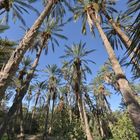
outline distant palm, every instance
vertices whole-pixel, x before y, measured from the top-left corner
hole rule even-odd
[[[87,116],[85,112],[85,106],[83,101],[81,86],[83,77],[86,78],[85,73],[86,72],[92,73],[89,67],[87,66],[88,62],[90,62],[94,63],[94,62],[86,58],[88,54],[92,53],[95,50],[87,50],[86,48],[86,44],[81,42],[78,44],[73,44],[72,47],[68,46],[67,45],[65,51],[64,49],[65,55],[61,56],[61,58],[68,59],[68,63],[66,63],[65,67],[69,68],[69,71],[71,71],[71,78],[70,76],[72,88],[76,97],[76,102],[78,106],[79,110],[79,113],[82,125],[85,132],[88,140],[92,140],[93,139],[92,136],[87,120]],[[85,128],[86,126],[86,130]]]
[[[45,74],[46,72],[48,76],[47,85],[48,93],[53,102],[52,105],[51,122],[49,130],[50,135],[52,132],[53,118],[54,112],[55,102],[57,98],[58,94],[58,87],[60,75],[61,75],[60,70],[57,66],[58,65],[52,64],[54,65],[47,65],[45,71],[44,69]]]

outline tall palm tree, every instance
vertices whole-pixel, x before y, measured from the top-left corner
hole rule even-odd
[[[52,99],[52,103],[51,118],[49,131],[50,135],[52,132],[53,118],[54,112],[55,102],[57,98],[58,94],[58,87],[60,75],[61,75],[60,70],[57,66],[58,65],[54,64],[52,65],[47,65],[46,70],[45,68],[44,72],[47,73],[48,77],[48,82],[47,80],[48,85],[47,83],[48,94],[50,94],[50,98]]]
[[[81,100],[83,100],[81,86],[83,76],[85,71],[91,72],[88,66],[87,65],[88,62],[92,62],[95,63],[93,61],[86,59],[86,56],[94,51],[95,50],[87,50],[85,47],[86,44],[81,42],[78,44],[73,44],[73,46],[72,47],[66,46],[65,53],[65,55],[60,57],[63,58],[70,59],[66,67],[70,67],[68,68],[74,73],[71,76],[72,83],[72,87],[76,97],[76,99],[78,106],[80,117],[83,129],[86,135],[88,140],[93,140],[91,132],[88,124],[87,115],[86,115],[84,102]]]
[[[5,93],[6,88],[8,87],[9,79],[11,79],[12,76],[15,75],[16,70],[17,71],[19,63],[20,63],[24,55],[29,48],[36,35],[37,32],[43,22],[45,18],[45,17],[49,15],[52,8],[58,1],[59,0],[49,0],[49,1],[45,8],[44,9],[44,10],[40,15],[28,32],[26,33],[19,45],[16,49],[12,54],[6,65],[3,70],[3,71],[0,72],[0,90],[1,96],[0,100],[2,99]]]
[[[54,38],[54,36],[56,37],[65,38],[65,39],[67,38],[59,33],[61,30],[61,26],[62,28],[64,24],[62,23],[59,24],[58,20],[55,21],[54,19],[51,19],[50,23],[47,24],[47,28],[48,27],[45,31],[40,33],[39,31],[39,39],[38,37],[35,43],[35,48],[37,48],[36,58],[35,59],[30,70],[29,71],[26,75],[26,77],[22,85],[22,86],[19,91],[20,95],[17,94],[17,95],[14,100],[14,102],[7,115],[8,120],[10,119],[17,109],[18,105],[22,100],[26,93],[29,87],[31,81],[34,75],[36,69],[38,65],[41,54],[43,49],[46,48],[47,51],[48,49],[48,41],[50,38],[51,42]],[[0,129],[0,133],[1,133],[0,137],[2,136],[7,125],[8,121],[6,121],[6,117],[3,122],[3,124],[1,124]],[[8,115],[9,113],[10,115],[10,116]],[[56,41],[55,42],[57,45]],[[51,21],[53,20],[53,22]]]
[[[79,10],[77,14],[78,15],[83,17],[83,15],[85,16],[87,20],[84,22],[88,21],[89,24],[92,30],[94,29],[94,24],[97,29],[99,33],[104,44],[104,46],[109,56],[109,58],[112,64],[112,67],[115,73],[117,81],[119,85],[119,87],[124,99],[124,101],[127,106],[128,111],[131,119],[135,127],[136,131],[140,138],[140,129],[139,127],[140,123],[140,119],[137,118],[140,118],[140,106],[135,98],[134,93],[135,93],[132,89],[118,61],[115,54],[113,49],[108,39],[101,26],[99,15],[99,9],[97,3],[93,2],[95,3],[90,2],[84,3],[84,2],[79,4],[81,4],[81,9],[76,8]],[[84,9],[86,10],[83,10]]]
[[[35,96],[35,101],[34,108],[32,112],[32,121],[34,118],[35,114],[37,105],[42,95],[41,96],[42,90],[43,92],[46,88],[46,84],[45,81],[39,82],[39,81],[35,83],[34,87],[36,91],[35,95],[36,97]],[[43,94],[43,96],[44,96],[44,95]]]
[[[111,119],[112,112],[110,108],[110,105],[106,97],[107,95],[108,97],[109,93],[105,86],[104,85],[104,73],[100,72],[102,73],[98,73],[98,74],[93,81],[92,85],[93,87],[93,91],[96,103],[96,117],[99,128],[99,132],[101,136],[103,139],[107,139],[112,137],[112,134],[110,129],[109,124],[112,120]]]

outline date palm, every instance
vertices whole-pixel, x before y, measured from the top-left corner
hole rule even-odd
[[[95,27],[96,27],[104,44],[104,46],[109,56],[110,62],[111,60],[112,67],[114,71],[117,78],[117,81],[119,85],[121,93],[122,93],[124,100],[124,101],[127,106],[128,111],[131,119],[135,127],[136,131],[140,138],[140,129],[139,127],[140,123],[140,119],[137,118],[140,118],[140,106],[136,99],[135,98],[134,93],[135,93],[133,89],[131,87],[120,65],[117,59],[113,49],[108,39],[101,26],[98,4],[96,1],[89,2],[89,1],[85,3],[83,2],[79,4],[81,5],[77,7],[77,11],[76,15],[83,18],[88,19],[84,22],[88,22],[88,23],[93,31],[95,25]]]
[[[127,45],[122,38],[118,35],[116,31],[110,23],[109,25],[107,20],[105,23],[106,23],[106,26],[104,27],[106,35],[107,35],[108,39],[110,42],[114,50],[114,48],[117,48],[117,50],[120,46],[123,50],[123,43],[126,49],[127,52],[128,50],[128,49]],[[131,32],[133,31],[133,27],[132,27],[130,22],[128,21],[133,18],[131,17],[133,16],[129,16],[125,14],[127,13],[122,13],[120,12],[117,16],[115,20],[114,21],[118,27],[122,29],[125,33],[130,39]],[[131,62],[133,65],[132,64],[133,68],[133,70],[132,68],[135,78],[137,75],[137,78],[139,78],[140,72],[139,73],[140,69],[139,65],[135,59],[133,59],[133,55],[135,54],[130,54],[130,58],[134,60],[131,60]],[[112,18],[113,20],[113,17]]]
[[[97,121],[99,128],[99,133],[103,139],[107,139],[112,137],[112,134],[109,126],[109,122],[113,121],[111,119],[111,114],[112,116],[111,112],[110,105],[107,99],[107,96],[111,95],[110,94],[104,85],[104,75],[106,72],[107,71],[103,72],[102,71],[100,72],[99,72],[97,76],[94,79],[92,83],[92,87],[96,103],[96,118],[95,118]]]
[[[48,94],[50,94],[50,98],[52,99],[52,103],[51,118],[49,131],[50,135],[52,131],[53,120],[54,110],[55,104],[58,94],[58,87],[60,76],[61,75],[60,70],[57,66],[58,65],[52,64],[54,65],[47,65],[46,70],[45,68],[44,72],[47,73],[48,77],[48,82],[47,80],[48,85],[47,83]]]
[[[44,9],[44,10],[40,15],[28,32],[26,33],[22,40],[19,44],[19,45],[16,49],[12,54],[6,65],[3,70],[3,71],[0,72],[0,92],[2,95],[1,99],[2,98],[5,93],[6,88],[8,87],[9,79],[11,79],[12,76],[15,75],[15,74],[22,59],[27,50],[29,49],[32,42],[36,36],[38,30],[42,24],[45,18],[49,15],[52,8],[58,1],[59,0],[49,0],[49,1],[45,8]]]
[[[14,114],[17,109],[18,105],[22,100],[23,98],[26,94],[29,87],[31,81],[34,76],[34,74],[39,62],[41,54],[44,48],[47,49],[48,49],[48,42],[50,38],[50,41],[53,37],[53,35],[59,37],[59,31],[61,31],[60,29],[62,26],[63,25],[58,23],[58,26],[57,24],[53,24],[53,26],[51,23],[51,27],[46,29],[47,30],[41,33],[41,38],[39,44],[37,43],[38,41],[38,37],[37,40],[35,43],[35,48],[37,48],[36,58],[35,59],[31,67],[31,68],[26,75],[26,77],[23,82],[22,86],[19,91],[20,95],[18,95],[16,94],[13,104],[10,109],[6,117],[3,122],[0,126],[0,138],[1,138],[4,132],[8,122],[6,119],[7,117],[9,121]],[[63,35],[61,36],[60,34],[60,38],[64,37]],[[55,28],[55,25],[57,25],[57,28]],[[52,31],[56,31],[55,33]],[[51,35],[52,32],[52,37]],[[48,31],[49,29],[49,33]],[[40,34],[39,35],[40,37]]]
[[[83,100],[81,87],[82,79],[84,75],[85,71],[90,72],[91,72],[88,66],[87,67],[88,62],[90,62],[94,63],[93,61],[86,59],[86,56],[94,51],[95,50],[87,50],[85,47],[86,44],[81,42],[78,44],[73,44],[72,47],[66,46],[65,53],[65,55],[60,57],[62,58],[69,59],[69,61],[66,67],[69,67],[70,71],[74,74],[71,75],[72,87],[73,90],[75,94],[77,103],[78,105],[80,117],[83,129],[86,135],[88,140],[93,140],[91,132],[88,124],[86,112],[85,114],[85,106]]]

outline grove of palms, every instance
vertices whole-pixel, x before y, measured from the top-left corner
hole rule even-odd
[[[0,43],[0,140],[24,140],[28,139],[53,140],[140,140],[140,85],[139,81],[140,77],[140,46],[139,42],[140,34],[140,22],[139,18],[140,12],[140,2],[136,0],[121,2],[114,0],[24,0],[0,0],[0,32],[1,36]],[[36,16],[36,20],[32,19]]]

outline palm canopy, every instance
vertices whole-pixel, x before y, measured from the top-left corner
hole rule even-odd
[[[61,70],[58,68],[56,64],[51,64],[53,65],[47,65],[45,70],[44,68],[44,71],[47,75],[48,79],[47,80],[47,86],[48,94],[51,94],[52,99],[55,100],[57,96],[58,90],[58,86],[60,79],[61,74]]]
[[[103,29],[104,29],[109,41],[110,41],[112,47],[117,49],[121,47],[123,50],[123,44],[126,45],[125,42],[122,41],[120,37],[119,37],[117,33],[111,24],[108,23],[108,21],[104,20],[104,25]],[[130,16],[125,13],[120,12],[120,13],[117,14],[117,16],[115,15],[116,16],[114,19],[113,13],[111,17],[113,19],[116,24],[116,26],[120,28],[129,36],[130,36],[130,26],[132,31],[132,29],[131,25],[130,20],[132,17],[133,16]]]
[[[23,25],[26,25],[25,21],[23,17],[24,12],[25,13],[29,14],[29,10],[31,10],[37,13],[38,14],[40,13],[32,6],[31,5],[28,0],[2,0],[2,2],[0,2],[0,15],[4,14],[5,13],[4,17],[3,18],[3,22],[4,22],[8,23],[9,13],[10,12],[12,12],[12,18],[15,22],[17,18],[19,20],[20,20]]]
[[[128,3],[128,10],[125,12],[129,15],[133,14],[137,14],[137,16],[133,24],[131,25],[135,28],[134,29],[131,36],[132,40],[132,43],[129,50],[128,51],[129,56],[135,49],[135,55],[134,53],[132,60],[133,58],[136,62],[137,60],[137,64],[140,64],[140,50],[139,52],[140,48],[140,38],[139,40],[140,36],[140,27],[139,29],[140,25],[140,1],[138,0],[132,0],[134,1],[129,0]]]
[[[69,22],[69,18],[68,20],[64,22],[59,22],[61,21],[57,18],[54,18],[50,16],[49,18],[45,20],[42,26],[38,32],[38,34],[33,46],[33,49],[38,47],[39,46],[43,45],[43,46],[45,50],[46,55],[48,51],[48,48],[51,47],[54,52],[55,47],[56,46],[54,45],[59,46],[59,41],[58,43],[57,39],[63,39],[67,40],[67,37],[65,36],[61,33],[63,31],[62,27],[63,29],[63,26]]]
[[[82,18],[82,33],[85,34],[86,34],[86,27],[87,21],[90,26],[91,33],[92,31],[94,34],[93,25],[89,19],[88,16],[87,9],[89,6],[92,7],[96,14],[96,16],[100,16],[100,20],[102,21],[103,20],[103,16],[102,15],[103,11],[106,11],[107,13],[118,12],[111,6],[115,4],[115,2],[114,1],[106,0],[107,1],[101,0],[79,0],[76,5],[73,9],[74,13],[74,19],[77,20],[78,18]]]
[[[79,42],[81,43],[77,44],[73,44],[71,47],[66,45],[65,48],[64,53],[66,54],[62,56],[59,58],[69,59],[68,63],[66,63],[66,66],[68,66],[73,69],[73,66],[76,61],[80,61],[80,64],[83,72],[86,71],[89,73],[91,73],[91,71],[89,67],[87,65],[89,62],[94,63],[96,63],[91,60],[86,58],[89,54],[95,51],[96,50],[91,49],[93,50],[87,50],[86,47],[86,43]]]
[[[2,66],[5,62],[6,63],[9,58],[11,54],[14,50],[15,48],[13,47],[17,44],[16,43],[7,39],[0,39],[0,70]]]

